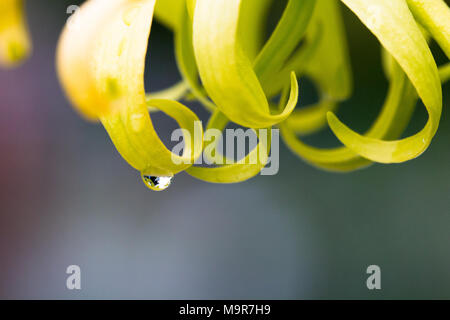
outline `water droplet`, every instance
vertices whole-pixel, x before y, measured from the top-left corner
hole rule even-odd
[[[146,186],[150,189],[154,191],[162,191],[168,188],[172,182],[173,176],[152,176],[141,174],[141,177]]]

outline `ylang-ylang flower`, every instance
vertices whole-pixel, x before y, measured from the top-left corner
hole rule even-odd
[[[184,171],[197,178],[213,183],[231,183],[243,181],[257,175],[266,164],[271,148],[262,138],[251,152],[264,151],[258,162],[249,164],[243,162],[207,167],[193,165],[204,149],[215,142],[204,139],[203,130],[212,129],[224,130],[229,122],[251,129],[279,128],[284,141],[298,156],[316,167],[331,171],[345,172],[365,167],[373,163],[400,163],[416,158],[428,148],[438,128],[442,111],[442,83],[450,77],[450,64],[438,67],[429,47],[429,41],[436,41],[446,55],[450,58],[450,9],[443,0],[289,0],[273,32],[266,36],[267,17],[275,0],[87,0],[62,32],[57,51],[57,70],[63,88],[72,105],[87,119],[100,121],[123,158],[142,175],[147,185],[154,189],[164,189],[175,174]],[[384,71],[390,85],[381,111],[369,130],[362,135],[339,120],[335,113],[340,103],[352,95],[352,72],[341,13],[342,6],[349,8],[380,42]],[[182,80],[167,90],[156,92],[144,87],[144,69],[149,37],[154,17],[174,32],[176,57]],[[28,48],[20,1],[3,0],[0,27],[0,61],[12,62]],[[153,127],[150,114],[155,111],[162,111],[177,121],[189,140],[181,155],[174,155],[160,140]],[[337,148],[322,149],[304,143],[301,137],[317,132],[328,125],[343,145]],[[316,104],[297,109],[301,94],[301,79],[304,75],[312,79],[321,94]],[[425,126],[413,136],[401,138],[420,99],[429,115]],[[198,121],[196,114],[180,101],[197,100],[212,114],[205,128],[194,126]]]

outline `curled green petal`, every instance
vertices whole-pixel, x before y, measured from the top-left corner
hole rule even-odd
[[[132,166],[144,174],[150,176],[171,176],[190,167],[201,154],[202,146],[202,134],[201,127],[196,127],[200,122],[197,116],[185,106],[175,101],[159,99],[147,100],[148,106],[156,108],[175,119],[181,128],[189,132],[189,136],[184,136],[184,141],[189,141],[183,151],[183,156],[175,155],[163,144],[155,130],[147,113],[141,111],[141,113],[124,111],[117,113],[110,114],[100,118],[102,122],[120,154]]]
[[[416,158],[426,150],[437,130],[442,110],[442,98],[441,85],[436,65],[429,48],[407,5],[405,0],[378,0],[368,2],[364,0],[342,0],[377,37],[385,48],[397,61],[404,70],[415,87],[429,114],[429,119],[423,130],[411,137],[394,141],[386,141],[361,135],[351,130],[338,120],[334,114],[328,112],[328,123],[335,134],[343,144],[362,156],[373,161],[385,163],[403,162]]]
[[[389,56],[384,55],[384,59],[391,59],[385,64],[391,66],[390,88],[381,112],[377,119],[371,128],[366,134],[367,137],[378,139],[396,139],[402,134],[412,116],[417,100],[417,93],[405,74],[394,60]],[[280,127],[282,137],[290,149],[306,161],[317,167],[330,171],[345,172],[359,169],[371,165],[371,161],[362,157],[347,147],[341,147],[329,149],[322,149],[313,147],[306,144],[297,138],[296,132],[285,122]]]
[[[207,182],[216,183],[238,183],[249,179],[259,174],[267,163],[270,150],[271,140],[271,130],[267,129],[267,137],[261,137],[259,131],[255,131],[260,139],[257,145],[247,156],[235,163],[222,165],[215,167],[200,167],[192,166],[185,171],[190,175],[196,178]],[[216,110],[211,117],[207,127],[207,130],[211,129],[224,130],[229,121],[219,110]],[[205,147],[212,144],[217,145],[219,141],[212,141],[204,143]],[[227,157],[223,157],[225,163]]]
[[[232,121],[246,127],[257,128],[269,127],[286,119],[295,107],[298,97],[298,86],[295,74],[291,75],[291,93],[289,102],[283,112],[277,115],[270,114],[268,101],[253,69],[250,60],[245,54],[239,42],[239,38],[237,33],[241,0],[219,0],[215,1],[203,0],[197,0],[194,16],[194,50],[201,78],[208,94],[220,110]]]
[[[91,0],[86,2],[76,14],[77,25],[66,26],[58,45],[57,66],[59,77],[68,97],[77,109],[89,118],[100,119],[121,155],[134,168],[149,176],[171,176],[188,168],[201,153],[202,147],[202,130],[198,117],[189,109],[176,101],[157,99],[146,100],[144,81],[145,60],[155,4],[155,0]],[[181,128],[186,129],[183,133],[190,132],[184,139],[189,142],[182,156],[175,155],[165,147],[155,131],[147,108],[149,106],[161,110],[177,121]]]

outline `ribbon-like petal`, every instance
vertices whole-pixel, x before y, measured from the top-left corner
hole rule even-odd
[[[442,0],[407,0],[410,9],[416,19],[434,38],[439,44],[450,60],[450,9],[446,3]]]
[[[159,99],[146,100],[144,81],[145,58],[155,5],[155,0],[90,0],[85,3],[73,18],[73,22],[65,27],[58,46],[57,59],[58,74],[68,97],[81,113],[90,118],[101,120],[119,152],[128,163],[136,169],[149,176],[170,176],[187,169],[202,152],[202,127],[196,128],[195,124],[199,121],[196,115],[186,107],[175,101]],[[147,106],[159,109],[175,119],[181,127],[190,133],[189,140],[182,156],[175,155],[164,146],[154,129]]]
[[[346,127],[333,113],[328,113],[328,121],[331,128],[342,143],[358,154],[373,161],[384,163],[394,163],[407,161],[415,158],[420,155],[426,150],[437,130],[442,110],[442,95],[441,84],[436,64],[425,39],[415,21],[407,5],[405,0],[342,0],[361,20],[372,32],[386,49],[396,60],[403,69],[416,89],[428,112],[429,118],[425,128],[415,135],[401,140],[387,141],[360,135]]]
[[[0,3],[0,66],[11,67],[16,65],[24,60],[30,54],[31,48],[31,43],[24,15],[24,0],[2,0]]]
[[[403,132],[410,120],[417,101],[417,93],[405,74],[400,67],[390,55],[384,52],[383,56],[384,66],[388,68],[386,72],[390,77],[390,87],[384,105],[380,114],[370,130],[366,134],[366,136],[374,139],[397,139]],[[295,130],[293,130],[286,121],[280,127],[282,137],[291,150],[297,154],[306,161],[317,167],[331,171],[344,172],[356,170],[370,165],[372,161],[362,157],[346,146],[329,149],[322,149],[310,146],[298,139]]]
[[[204,0],[197,0],[194,15],[194,25],[193,32],[194,50],[201,78],[207,92],[215,104],[230,120],[246,127],[257,128],[269,127],[286,119],[295,107],[298,97],[298,87],[295,75],[291,75],[291,95],[286,107],[282,113],[277,115],[270,114],[269,103],[251,63],[240,44],[238,34],[239,16],[242,0],[218,0],[214,1]]]

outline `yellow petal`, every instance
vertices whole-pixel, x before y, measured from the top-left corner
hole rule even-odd
[[[426,150],[437,130],[442,110],[442,97],[441,84],[436,64],[425,39],[410,12],[405,0],[342,0],[361,20],[374,34],[385,48],[396,60],[403,69],[416,89],[428,112],[429,118],[427,123],[423,130],[413,136],[401,140],[387,141],[363,136],[351,130],[341,122],[332,113],[328,113],[328,121],[331,128],[341,142],[358,154],[373,161],[385,163],[392,163],[408,161],[420,155]]]
[[[176,30],[179,24],[181,16],[183,10],[186,5],[186,0],[158,0],[156,3],[155,12],[155,16],[157,19],[159,21],[167,27],[173,30]]]
[[[307,66],[306,73],[309,76],[317,83],[323,97],[339,101],[349,98],[352,92],[352,72],[343,22],[338,2],[334,0],[320,0],[317,5],[308,33],[308,37],[314,37],[317,32],[315,29],[322,28],[320,42],[310,62]]]
[[[212,112],[216,109],[214,103],[210,101],[199,81],[199,77],[197,65],[195,58],[194,50],[192,40],[192,21],[188,14],[187,8],[184,9],[181,15],[180,22],[175,34],[175,51],[177,64],[184,80],[189,86],[192,93],[197,100],[208,110]]]
[[[235,163],[229,160],[223,160],[223,163],[232,163],[211,168],[212,167],[199,167],[193,166],[187,169],[186,172],[197,179],[212,183],[236,183],[245,181],[259,174],[267,163],[270,150],[271,140],[271,130],[267,128],[267,137],[261,139],[258,130],[256,133],[260,139],[256,147],[252,149],[246,157]],[[216,129],[222,131],[225,129],[229,121],[219,110],[216,110],[208,122],[207,130],[212,129]],[[212,142],[205,142],[205,148],[209,144],[219,145],[217,140]]]
[[[450,63],[447,63],[439,68],[439,72],[440,78],[442,83],[444,83],[450,80]]]
[[[238,29],[239,40],[246,55],[252,62],[261,50],[264,44],[265,30],[270,7],[272,4],[272,0],[244,0],[242,4]]]
[[[429,33],[434,37],[450,60],[450,9],[446,3],[442,0],[406,0],[414,16]]]
[[[31,49],[31,45],[24,15],[24,0],[2,0],[0,3],[0,66],[5,66],[7,67],[14,66],[23,61],[30,53]]]
[[[310,21],[317,1],[315,0],[290,0],[287,5],[281,18],[277,26],[264,46],[254,62],[254,70],[259,80],[262,84],[263,88],[265,83],[273,81],[273,75],[282,69],[289,57],[291,57],[306,33]]]
[[[389,66],[390,82],[389,90],[383,108],[377,119],[370,129],[365,136],[375,139],[396,139],[402,134],[410,120],[417,101],[417,95],[414,88],[402,70],[392,57],[384,52],[383,58],[384,65]],[[290,149],[306,161],[315,166],[330,171],[345,172],[360,169],[371,164],[371,161],[362,157],[347,147],[342,147],[327,149],[322,149],[310,146],[306,144],[297,138],[295,130],[289,127],[288,122],[283,122],[280,127],[282,137]]]
[[[119,152],[131,166],[148,176],[170,176],[188,168],[201,153],[202,139],[202,128],[196,128],[195,124],[198,119],[194,113],[178,102],[158,99],[146,101],[144,82],[145,59],[155,4],[155,0],[91,0],[86,2],[76,14],[72,23],[65,27],[58,46],[57,59],[57,67],[59,76],[66,93],[73,104],[86,116],[94,119],[99,118],[105,127]],[[176,156],[164,146],[154,129],[147,106],[159,109],[175,119],[181,127],[190,133],[190,141],[182,156]]]
[[[294,74],[291,78],[291,97],[286,107],[282,113],[277,115],[270,114],[268,101],[250,61],[239,43],[238,29],[241,0],[218,0],[214,1],[204,0],[197,0],[194,16],[194,50],[201,78],[206,90],[213,101],[217,106],[230,120],[243,126],[255,128],[264,128],[285,120],[293,110],[297,102],[298,94],[298,86]]]
[[[189,87],[187,83],[183,81],[181,81],[168,88],[158,91],[147,94],[147,99],[159,99],[176,100],[180,100],[184,98],[188,93],[189,89]]]
[[[349,56],[342,18],[338,2],[334,0],[322,0],[317,2],[307,33],[304,45],[298,49],[286,63],[284,67],[279,73],[272,77],[271,81],[265,84],[264,89],[270,96],[280,92],[281,88],[287,85],[286,80],[287,76],[291,70],[295,71],[298,77],[305,75],[311,78],[318,89],[320,101],[316,104],[293,112],[287,120],[287,125],[297,133],[303,135],[313,133],[327,125],[327,112],[334,110],[339,106],[337,102],[348,98],[352,91],[352,77]]]

